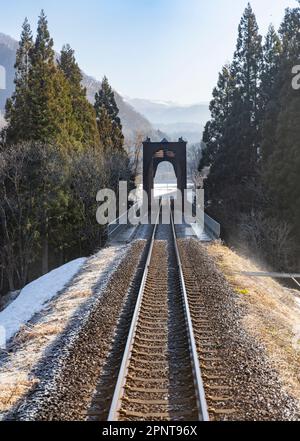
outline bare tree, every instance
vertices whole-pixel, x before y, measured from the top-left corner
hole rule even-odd
[[[59,221],[65,208],[63,190],[67,168],[62,154],[57,147],[36,143],[26,143],[6,148],[0,153],[0,201],[1,237],[3,244],[0,253],[2,265],[5,270],[11,291],[15,286],[15,282],[20,287],[24,286],[28,279],[29,267],[41,254],[42,260],[42,274],[48,272],[49,242],[49,235],[54,236],[53,226],[60,223]]]
[[[60,264],[70,256],[77,256],[87,252],[91,253],[103,245],[104,230],[97,222],[96,217],[97,207],[96,196],[99,190],[106,188],[112,189],[117,193],[120,180],[130,182],[132,175],[129,158],[125,152],[118,152],[114,149],[101,150],[87,149],[72,156],[65,153],[54,145],[46,145],[39,143],[26,143],[7,147],[0,152],[0,288],[7,284],[10,290],[21,288],[27,283],[31,268],[41,267],[35,273],[45,274],[49,269],[49,255],[56,264],[58,256]]]
[[[34,251],[38,228],[38,219],[34,219],[32,209],[34,202],[34,196],[32,191],[26,184],[26,170],[28,166],[30,146],[24,144],[16,147],[7,149],[0,154],[0,205],[1,227],[1,237],[3,244],[0,250],[0,256],[9,284],[11,290],[15,290],[15,279],[19,285],[23,287],[27,280],[29,264],[34,260]]]
[[[200,174],[198,170],[200,161],[202,156],[202,151],[201,144],[194,144],[189,147],[188,150],[187,167],[188,165],[188,174],[190,178],[194,184],[196,188],[202,187],[203,183],[202,175]]]
[[[96,213],[97,209],[96,196],[99,190],[108,187],[110,178],[110,171],[106,168],[102,152],[98,152],[94,150],[79,153],[73,160],[71,166],[71,181],[70,181],[73,197],[73,208],[72,212],[76,217],[76,221],[74,227],[77,232],[79,247],[85,247],[91,252],[101,247],[102,241],[103,229],[96,223]]]
[[[146,134],[142,131],[136,131],[135,134],[133,141],[127,146],[127,150],[130,163],[130,167],[134,178],[136,181],[141,174],[142,172],[142,164],[143,146],[143,142],[146,138]]]
[[[249,214],[241,214],[239,228],[238,227],[240,243],[242,245],[245,251],[249,251],[254,255],[265,263],[269,264],[272,268],[276,268],[280,270],[288,271],[289,265],[289,258],[292,246],[290,236],[291,238],[291,229],[287,222],[277,219],[264,216],[263,212],[260,211]]]

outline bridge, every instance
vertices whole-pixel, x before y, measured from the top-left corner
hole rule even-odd
[[[187,143],[181,138],[176,142],[168,142],[165,138],[160,142],[151,142],[149,137],[143,144],[143,191],[148,200],[143,200],[142,196],[136,203],[137,206],[148,205],[149,211],[151,211],[152,196],[154,191],[154,181],[159,165],[164,162],[168,162],[173,166],[177,182],[177,190],[181,191],[182,199],[181,207],[184,207],[184,194],[187,190],[189,202],[192,203],[194,195],[193,189],[188,189],[187,174]],[[210,217],[208,214],[204,213],[204,226],[202,219],[198,219],[194,223],[190,224],[183,221],[181,225],[175,224],[176,232],[179,238],[185,238],[194,237],[198,239],[202,242],[209,242],[220,238],[221,230],[220,224]],[[128,214],[124,214],[108,225],[108,238],[110,243],[116,243],[129,242],[134,238],[141,238],[141,230],[145,231],[145,226],[142,230],[139,226],[124,225],[124,218]],[[160,196],[167,200],[171,197],[176,197],[176,190],[172,193],[161,194]]]

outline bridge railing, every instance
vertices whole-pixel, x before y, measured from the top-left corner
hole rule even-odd
[[[221,227],[219,223],[205,213],[204,216],[204,223],[205,231],[214,239],[219,239],[221,235]],[[107,238],[110,239],[118,233],[122,227],[126,227],[127,223],[122,223],[125,219],[127,222],[128,211],[122,214],[122,215],[112,222],[107,226]],[[133,206],[136,210],[140,206],[140,202],[138,202]]]
[[[204,213],[204,229],[207,234],[211,237],[216,240],[220,238],[221,236],[221,226],[217,221],[212,218],[206,213]],[[192,186],[192,198],[193,202],[196,195],[194,186]],[[202,218],[202,222],[199,222],[199,227],[200,225],[203,229],[203,220]]]
[[[221,235],[221,226],[220,224],[205,213],[204,216],[204,223],[206,231],[215,239],[219,239]]]
[[[126,212],[109,224],[108,223],[107,230],[107,238],[109,239],[113,237],[122,227],[126,227],[128,218],[128,209]],[[140,205],[138,201],[137,203],[132,206],[136,209],[140,206],[138,205]],[[126,223],[123,222],[126,220]]]

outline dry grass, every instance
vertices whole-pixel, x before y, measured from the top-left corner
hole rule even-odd
[[[12,352],[7,353],[6,360],[0,368],[0,413],[6,412],[14,405],[39,381],[31,373],[32,369],[39,361],[43,355],[45,350],[48,346],[62,331],[66,325],[61,318],[51,323],[38,323],[34,325],[24,326],[16,336],[12,344]]]
[[[37,343],[39,339],[41,344],[46,340],[51,340],[53,336],[56,336],[62,332],[64,327],[63,325],[63,321],[61,318],[60,323],[55,320],[51,323],[44,323],[38,324],[31,326],[24,325],[20,330],[14,341],[14,344],[19,344],[29,342],[27,341],[35,339]]]
[[[0,401],[0,412],[4,412],[12,406],[19,398],[21,396],[27,391],[33,387],[37,382],[37,380],[30,380],[25,373],[21,373],[18,375],[12,375],[10,379],[6,374],[5,379],[0,377],[1,400]]]
[[[224,274],[230,284],[237,294],[237,301],[246,306],[246,314],[244,321],[245,329],[263,344],[271,360],[279,374],[287,390],[300,401],[300,349],[295,343],[295,333],[300,324],[300,313],[299,292],[285,288],[272,279],[246,276],[234,273],[243,271],[254,272],[263,271],[254,262],[241,256],[219,243],[215,243],[207,246],[208,251]]]

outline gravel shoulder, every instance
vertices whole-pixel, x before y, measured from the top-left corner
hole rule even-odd
[[[259,338],[259,331],[255,332],[249,328],[248,323],[250,317],[254,317],[259,324],[262,316],[253,309],[247,299],[251,296],[251,289],[246,296],[244,285],[237,288],[226,279],[224,271],[213,245],[204,246],[194,239],[188,240],[178,240],[184,266],[194,268],[198,289],[195,285],[194,291],[198,296],[199,302],[202,306],[213,330],[213,337],[216,343],[217,355],[220,359],[219,374],[223,376],[229,392],[229,398],[224,405],[234,409],[234,413],[227,415],[220,415],[213,418],[219,420],[248,421],[291,421],[300,419],[299,401],[287,386],[278,366],[269,352],[263,338]],[[271,304],[265,301],[259,308],[265,308],[265,316],[272,315],[274,311]],[[251,301],[256,307],[260,300],[257,297]],[[200,360],[204,374],[208,367]],[[211,392],[206,389],[207,395]],[[235,269],[233,264],[231,272]],[[294,381],[298,380],[294,375]]]

